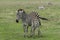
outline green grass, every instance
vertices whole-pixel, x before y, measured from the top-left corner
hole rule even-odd
[[[40,0],[0,0],[0,40],[60,40],[60,0],[45,0],[47,1],[43,0],[42,0],[43,2],[43,4],[40,3]],[[40,27],[43,37],[38,38],[37,36],[34,38],[24,38],[23,36],[23,32],[24,34],[23,29],[22,22],[21,21],[18,23],[15,22],[16,18],[16,12],[19,8],[23,8],[27,13],[29,13],[34,10],[34,11],[38,12],[40,16],[45,17],[49,19],[49,21],[47,21],[41,20],[41,25],[42,23],[41,29]],[[43,10],[39,10],[38,7],[42,5],[46,6],[45,7],[45,9]],[[53,5],[50,6],[44,3],[48,2],[50,2],[48,1],[53,2]],[[36,32],[37,32],[37,31],[36,30]],[[36,35],[37,35],[37,34],[36,33]]]

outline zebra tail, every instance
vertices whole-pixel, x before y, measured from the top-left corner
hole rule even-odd
[[[45,20],[49,20],[47,18],[39,17],[40,19]]]

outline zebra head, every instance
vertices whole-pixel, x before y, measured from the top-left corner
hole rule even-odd
[[[17,11],[16,20],[17,24],[22,17],[23,13],[24,13],[26,12],[22,9],[18,9]]]

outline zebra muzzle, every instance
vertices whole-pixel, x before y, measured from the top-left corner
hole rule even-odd
[[[17,23],[20,23],[18,22],[20,21],[16,20]]]

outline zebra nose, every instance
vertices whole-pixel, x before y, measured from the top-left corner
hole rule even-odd
[[[17,23],[20,21],[16,20]]]

